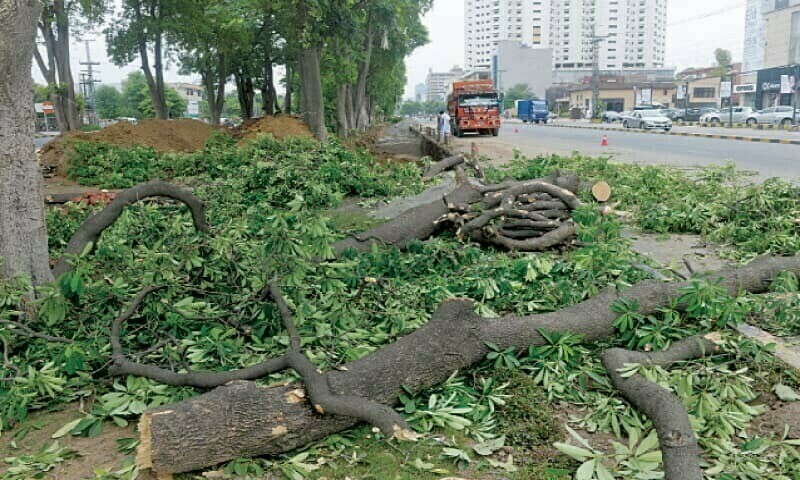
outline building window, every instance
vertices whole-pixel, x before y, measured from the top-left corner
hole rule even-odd
[[[713,87],[695,87],[693,90],[693,96],[696,98],[715,98],[716,89]]]

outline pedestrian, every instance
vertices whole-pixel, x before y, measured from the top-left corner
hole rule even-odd
[[[442,141],[443,143],[447,144],[448,142],[447,138],[450,120],[450,117],[447,111],[440,111],[440,123],[441,121],[440,129]]]

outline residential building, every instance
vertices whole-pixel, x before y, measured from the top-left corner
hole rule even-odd
[[[426,78],[426,99],[429,101],[441,101],[445,100],[449,88],[453,81],[460,80],[465,74],[464,70],[457,66],[446,72],[434,72],[431,68]]]
[[[734,63],[723,73],[719,67],[712,67],[683,70],[677,75],[679,82],[684,88],[688,87],[687,107],[707,107],[716,108],[728,104],[728,100],[721,99],[721,81],[731,81],[736,92],[735,86],[744,84],[741,82],[749,82],[750,78],[742,75],[742,63]],[[740,95],[746,92],[740,92],[732,95],[731,101],[735,105],[741,104]],[[684,106],[684,100],[677,102],[679,106]]]
[[[504,92],[514,85],[525,84],[539,98],[545,98],[546,90],[553,84],[553,67],[552,50],[548,48],[535,48],[517,41],[503,40],[498,43],[492,64],[492,77],[498,90]]]
[[[598,59],[601,70],[646,69],[664,68],[666,30],[667,0],[465,0],[465,64],[468,69],[489,66],[500,40],[514,40],[535,48],[552,48],[554,68],[558,71],[576,69],[586,71],[592,68],[594,57],[592,38],[601,37]]]
[[[203,99],[204,89],[202,86],[188,83],[170,83],[169,86],[178,92],[178,93],[183,99],[187,101],[187,107],[183,116],[193,118],[198,118],[200,113],[200,106]]]

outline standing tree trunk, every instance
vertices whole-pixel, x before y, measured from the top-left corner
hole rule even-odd
[[[284,107],[283,109],[286,114],[292,114],[292,96],[293,92],[292,83],[292,75],[291,62],[287,60],[285,67],[286,72],[285,75],[285,82],[286,84],[284,100]]]
[[[68,11],[67,13],[64,0],[54,0],[53,5],[56,22],[57,36],[55,47],[55,52],[56,66],[59,72],[59,89],[62,99],[67,130],[76,130],[80,128],[81,122],[75,90],[74,78],[71,71],[70,48],[69,42],[70,40]]]
[[[253,117],[255,93],[253,79],[246,72],[238,72],[234,74],[237,87],[237,95],[240,107],[241,116],[243,120],[248,119]]]
[[[301,48],[299,54],[299,65],[301,77],[301,97],[303,114],[306,122],[317,140],[323,141],[327,140],[327,131],[324,116],[324,102],[321,79],[320,66],[321,48],[317,45]]]
[[[374,40],[373,22],[371,20],[371,14],[367,19],[367,28],[364,47],[364,56],[362,62],[360,62],[358,75],[355,94],[355,103],[354,107],[356,118],[356,128],[361,129],[365,129],[369,123],[366,91],[367,79],[370,67]]]
[[[163,54],[162,49],[162,35],[159,30],[155,35],[154,49],[155,91],[156,97],[153,105],[156,113],[156,117],[160,119],[169,119],[169,111],[166,103],[164,82],[163,75],[163,67],[162,58]]]
[[[49,267],[49,258],[42,189],[42,179],[35,153],[34,139],[33,81],[31,75],[33,52],[35,48],[36,26],[41,7],[40,0],[0,0],[0,60],[0,258],[0,277],[6,278],[19,274],[29,276],[35,284],[42,284],[53,280]]]
[[[349,127],[347,115],[347,84],[342,84],[337,89],[337,118],[338,132],[340,137],[345,138],[348,136],[349,131]]]
[[[274,84],[274,78],[272,60],[268,54],[264,58],[263,75],[263,82],[261,87],[262,95],[262,102],[264,115],[273,115],[281,112]]]
[[[346,103],[347,115],[348,129],[351,130],[356,128],[356,112],[354,102],[353,87],[347,84],[346,93]]]
[[[224,101],[224,80],[218,84],[215,84],[215,73],[210,69],[203,69],[201,72],[201,76],[206,92],[207,99],[209,107],[210,121],[211,125],[219,125]]]
[[[156,117],[163,119],[168,118],[168,110],[166,104],[163,86],[163,71],[159,72],[161,69],[161,36],[160,32],[156,33],[156,37],[154,49],[156,57],[156,62],[154,66],[156,70],[155,78],[150,67],[147,45],[147,38],[145,32],[140,31],[137,40],[139,54],[141,63],[141,67],[147,82],[152,104]],[[141,12],[138,8],[134,10],[138,23],[142,23]],[[155,18],[156,12],[156,7],[154,3],[150,11],[150,16]]]

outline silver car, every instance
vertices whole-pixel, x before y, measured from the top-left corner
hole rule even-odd
[[[670,131],[672,127],[672,121],[660,110],[640,110],[632,112],[630,116],[624,117],[623,122],[623,127],[628,128],[657,129],[662,129],[666,131]]]
[[[785,126],[792,125],[794,120],[800,120],[800,113],[795,113],[793,107],[789,106],[780,106],[763,109],[757,112],[747,121],[748,125],[761,124],[772,124]]]
[[[730,121],[731,117],[731,112],[729,108],[725,108],[718,112],[709,112],[700,117],[700,124],[706,124],[717,125],[724,124]],[[733,123],[745,123],[748,119],[753,118],[755,112],[753,108],[749,107],[735,106],[733,108],[732,117]]]

